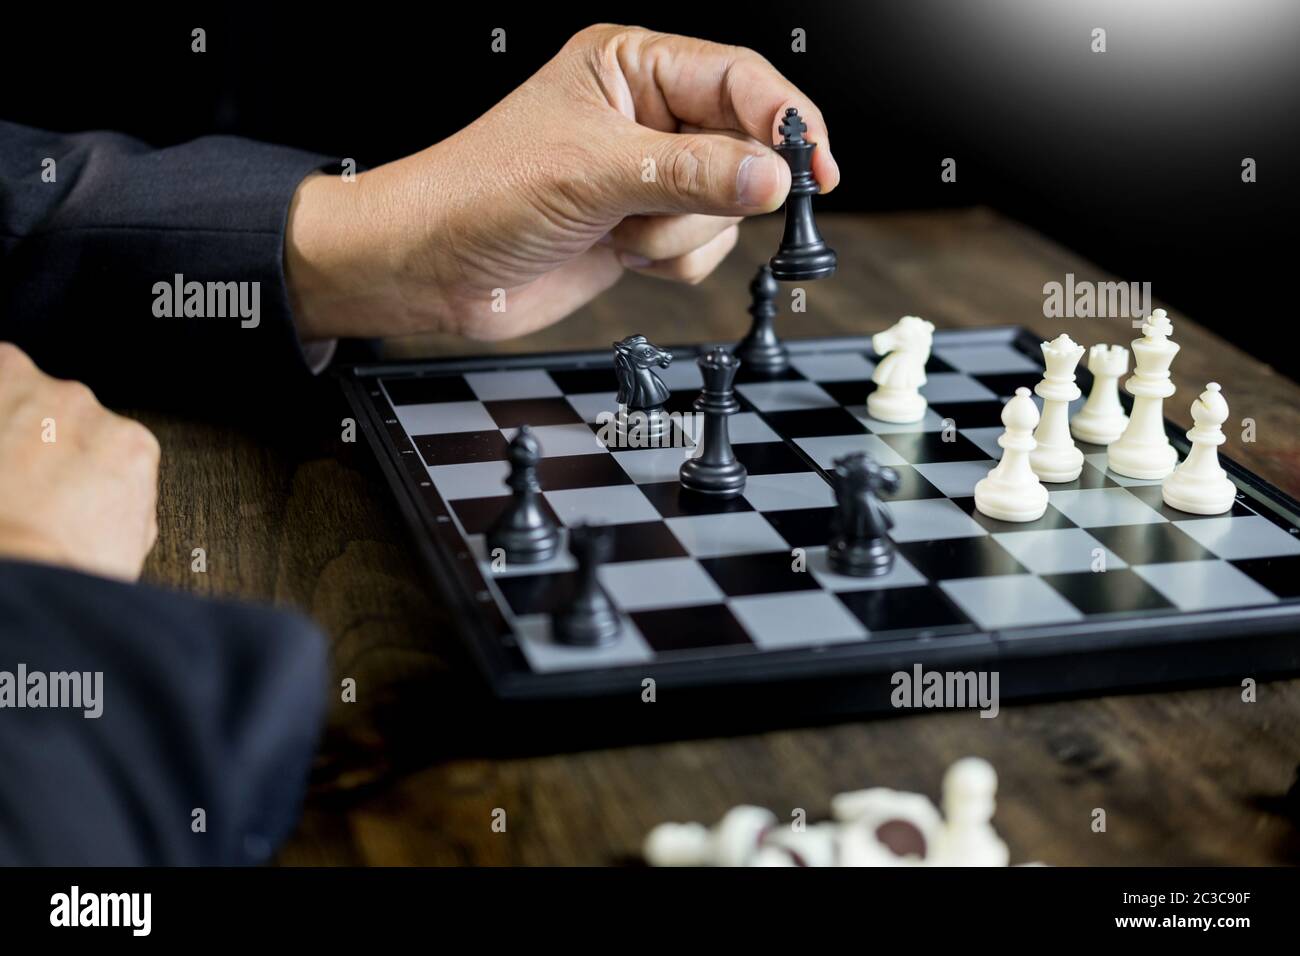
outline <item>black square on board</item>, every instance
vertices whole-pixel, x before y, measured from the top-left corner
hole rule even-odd
[[[582,418],[564,398],[531,398],[483,402],[484,406],[500,428],[515,428],[526,424],[535,428],[539,426],[582,423]]]
[[[915,567],[931,581],[987,576],[1025,573],[1026,569],[1008,552],[988,535],[908,542],[899,543],[898,548]]]
[[[723,603],[690,607],[661,609],[634,612],[630,615],[646,642],[659,654],[723,647],[730,647],[738,650],[753,644],[743,627]]]
[[[867,433],[867,427],[843,407],[828,407],[763,413],[763,417],[771,428],[784,438],[821,437]]]
[[[443,402],[476,401],[477,397],[463,377],[459,375],[440,375],[391,378],[382,379],[392,405],[427,404]]]
[[[781,381],[790,381],[805,380],[804,376],[791,366],[775,374],[764,372],[742,362],[734,380],[735,384],[746,384]]]
[[[1293,598],[1300,597],[1300,554],[1291,556],[1248,559],[1229,562],[1234,566],[1280,598]]]
[[[899,477],[900,486],[898,491],[888,496],[889,500],[899,501],[924,499],[944,497],[943,493],[925,478],[913,467],[909,465],[896,465],[892,467]]]
[[[874,388],[874,384],[868,379],[858,380],[837,381],[829,382],[818,382],[817,384],[838,403],[843,406],[865,409],[866,396]]]
[[[576,588],[577,575],[574,571],[534,575],[496,576],[495,580],[511,609],[518,616],[534,614],[550,614],[564,606],[571,600]]]
[[[749,475],[762,475],[796,473],[812,471],[813,467],[805,462],[790,446],[783,442],[757,442],[736,444],[732,447],[736,457],[746,468]]]
[[[1001,415],[1005,407],[1003,403],[995,401],[973,401],[969,402],[944,403],[932,405],[930,409],[942,419],[951,420],[957,429],[990,427],[1001,427]]]
[[[804,548],[824,546],[829,542],[831,535],[831,526],[836,509],[832,507],[793,509],[764,513],[764,517],[792,547]]]
[[[507,460],[508,442],[499,430],[463,432],[418,436],[412,436],[412,440],[427,466]]]
[[[946,440],[943,432],[880,433],[879,438],[891,447],[909,464],[919,464],[943,462],[980,461],[989,459],[987,455],[963,435],[950,433],[946,436],[952,440]]]
[[[814,577],[806,568],[795,570],[793,556],[788,552],[780,551],[698,559],[698,563],[708,572],[723,591],[730,597],[804,590],[819,590],[820,586]]]
[[[684,489],[678,481],[643,484],[638,486],[663,517],[667,518],[754,511],[753,507],[740,495],[728,498],[705,495]]]
[[[1008,522],[986,516],[976,508],[974,497],[951,498],[956,505],[974,520],[992,533],[1005,532],[1049,530],[1076,527],[1075,523],[1049,503],[1042,518],[1029,522]]]
[[[853,591],[837,592],[836,597],[868,628],[870,641],[890,640],[890,632],[896,632],[934,629],[943,633],[961,633],[973,631],[973,627],[961,612],[939,588],[931,584],[900,588],[879,588]]]
[[[456,500],[448,503],[468,535],[486,534],[509,502],[513,500],[510,494],[498,496]],[[544,498],[539,498],[539,505],[543,512],[558,526],[560,522],[549,504]]]
[[[1129,614],[1170,609],[1173,605],[1148,583],[1131,569],[1122,568],[1101,572],[1089,571],[1044,575],[1042,579],[1086,615]]]
[[[604,393],[615,393],[617,389],[617,379],[611,364],[611,367],[556,370],[550,370],[549,374],[551,378],[565,395]]]
[[[1042,379],[1042,372],[1011,372],[1013,373],[979,374],[971,376],[977,381],[996,394],[999,398],[1009,398],[1015,395],[1017,388],[1024,387],[1033,390]]]
[[[1161,485],[1147,485],[1129,486],[1128,491],[1159,512],[1170,521],[1182,521],[1214,517],[1244,517],[1255,513],[1240,500],[1235,500],[1229,512],[1222,515],[1208,516],[1184,512],[1170,507],[1163,502]]]
[[[666,525],[658,521],[650,521],[615,525],[610,526],[613,539],[613,547],[610,562],[623,562],[661,559],[687,556],[688,552]]]
[[[597,454],[561,456],[541,459],[538,468],[538,475],[543,491],[552,491],[610,486],[629,484],[632,480],[611,454],[601,452]]]
[[[1088,532],[1129,565],[1139,565],[1171,562],[1216,559],[1215,555],[1170,522],[1139,524],[1089,528]]]

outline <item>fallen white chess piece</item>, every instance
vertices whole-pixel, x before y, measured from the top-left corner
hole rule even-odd
[[[990,824],[995,807],[996,774],[989,762],[970,756],[954,763],[943,776],[943,814],[923,795],[875,787],[836,795],[831,802],[833,820],[799,827],[779,824],[774,814],[756,806],[739,806],[728,812],[716,826],[668,823],[652,829],[645,842],[644,857],[652,866],[1007,866],[1010,852]]]

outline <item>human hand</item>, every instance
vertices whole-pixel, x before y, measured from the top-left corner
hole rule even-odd
[[[627,27],[604,25],[582,30],[536,74],[467,128],[417,154],[361,174],[352,182],[321,174],[304,181],[295,197],[286,232],[286,270],[299,333],[304,340],[346,336],[385,336],[437,329],[488,341],[525,334],[561,319],[616,282],[625,268],[694,284],[709,274],[736,243],[738,217],[773,211],[783,202],[791,181],[787,164],[770,148],[786,107],[797,106],[817,147],[813,172],[824,193],[840,180],[823,120],[815,105],[764,59],[750,50]]]
[[[156,506],[159,445],[144,426],[105,410],[84,384],[46,377],[17,347],[0,341],[0,514],[0,558],[60,565],[98,575],[132,581],[138,578],[145,558],[157,536]]]

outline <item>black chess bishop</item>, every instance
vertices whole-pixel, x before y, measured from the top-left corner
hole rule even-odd
[[[720,497],[735,497],[745,488],[747,470],[737,459],[730,441],[728,419],[741,408],[734,394],[733,383],[741,361],[723,347],[717,347],[697,359],[703,380],[703,389],[692,407],[703,416],[703,423],[695,454],[681,466],[679,474],[683,488],[700,493]]]
[[[892,569],[895,556],[895,547],[888,535],[893,526],[892,515],[880,495],[894,493],[900,488],[900,477],[894,469],[877,464],[867,452],[856,452],[834,460],[831,476],[836,499],[828,556],[832,569],[839,574],[861,577],[884,575]]]
[[[510,470],[506,483],[513,493],[512,499],[487,532],[486,545],[489,557],[498,549],[504,551],[507,563],[531,564],[547,560],[556,554],[560,540],[559,528],[542,505],[540,484],[537,471],[541,456],[541,446],[529,426],[523,425],[509,444],[508,451]]]
[[[612,531],[607,527],[584,524],[571,528],[569,534],[569,549],[577,563],[576,581],[572,599],[552,615],[552,634],[557,642],[571,646],[594,647],[607,645],[617,640],[621,627],[619,617],[611,599],[600,583],[597,573],[600,566],[610,558],[613,548]]]
[[[789,368],[789,351],[775,332],[774,323],[777,312],[775,301],[779,288],[769,265],[763,264],[749,286],[751,304],[748,311],[752,317],[751,329],[735,348],[735,354],[751,372],[756,372],[766,375],[777,375]]]
[[[785,158],[791,169],[791,185],[786,202],[785,230],[778,251],[770,260],[772,274],[778,281],[796,281],[821,279],[834,274],[837,264],[837,254],[822,239],[813,217],[812,197],[820,191],[811,171],[812,159],[816,145],[803,137],[807,128],[795,108],[789,108],[779,129],[784,139],[773,148]]]
[[[663,407],[671,393],[655,371],[655,367],[668,368],[673,359],[672,353],[649,342],[644,335],[633,335],[613,343],[615,372],[618,385],[616,431],[619,447],[660,447],[671,426]]]

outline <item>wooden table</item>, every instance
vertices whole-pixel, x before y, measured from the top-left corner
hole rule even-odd
[[[329,635],[336,679],[356,678],[358,701],[334,703],[300,826],[279,857],[285,864],[608,864],[636,859],[644,833],[662,820],[715,820],[734,804],[758,803],[787,818],[795,807],[821,819],[836,792],[877,784],[937,796],[941,774],[951,760],[974,753],[993,761],[1001,778],[996,822],[1016,861],[1039,860],[1055,864],[1256,864],[1300,861],[1297,795],[1284,799],[1300,764],[1300,679],[1260,684],[1257,703],[1243,703],[1237,686],[1003,707],[998,719],[980,719],[973,711],[936,713],[728,737],[567,752],[562,740],[549,753],[497,758],[473,716],[477,679],[452,635],[454,624],[421,569],[366,447],[340,441],[345,411],[325,381],[314,413],[241,429],[145,415],[162,442],[161,534],[146,577],[181,589],[299,607]],[[819,219],[842,264],[833,281],[810,285],[807,313],[780,317],[785,336],[873,333],[908,312],[928,318],[941,328],[1021,323],[1048,338],[1067,330],[1079,342],[1127,342],[1137,336],[1127,319],[1044,319],[1045,282],[1109,278],[1067,251],[986,209]],[[662,343],[738,338],[747,326],[747,283],[778,242],[780,221],[771,217],[745,225],[739,248],[713,277],[693,289],[632,276],[557,328],[493,347],[430,336],[392,344],[394,354],[438,354],[601,347],[636,331]],[[1187,427],[1189,401],[1210,379],[1222,382],[1235,418],[1254,417],[1258,441],[1244,446],[1231,435],[1226,451],[1292,495],[1300,495],[1300,387],[1170,308],[1181,352],[1172,371],[1179,392],[1166,412]],[[189,571],[193,547],[207,548],[208,573]],[[1091,830],[1094,807],[1106,810],[1106,833]],[[505,810],[506,833],[491,826],[497,809]]]

